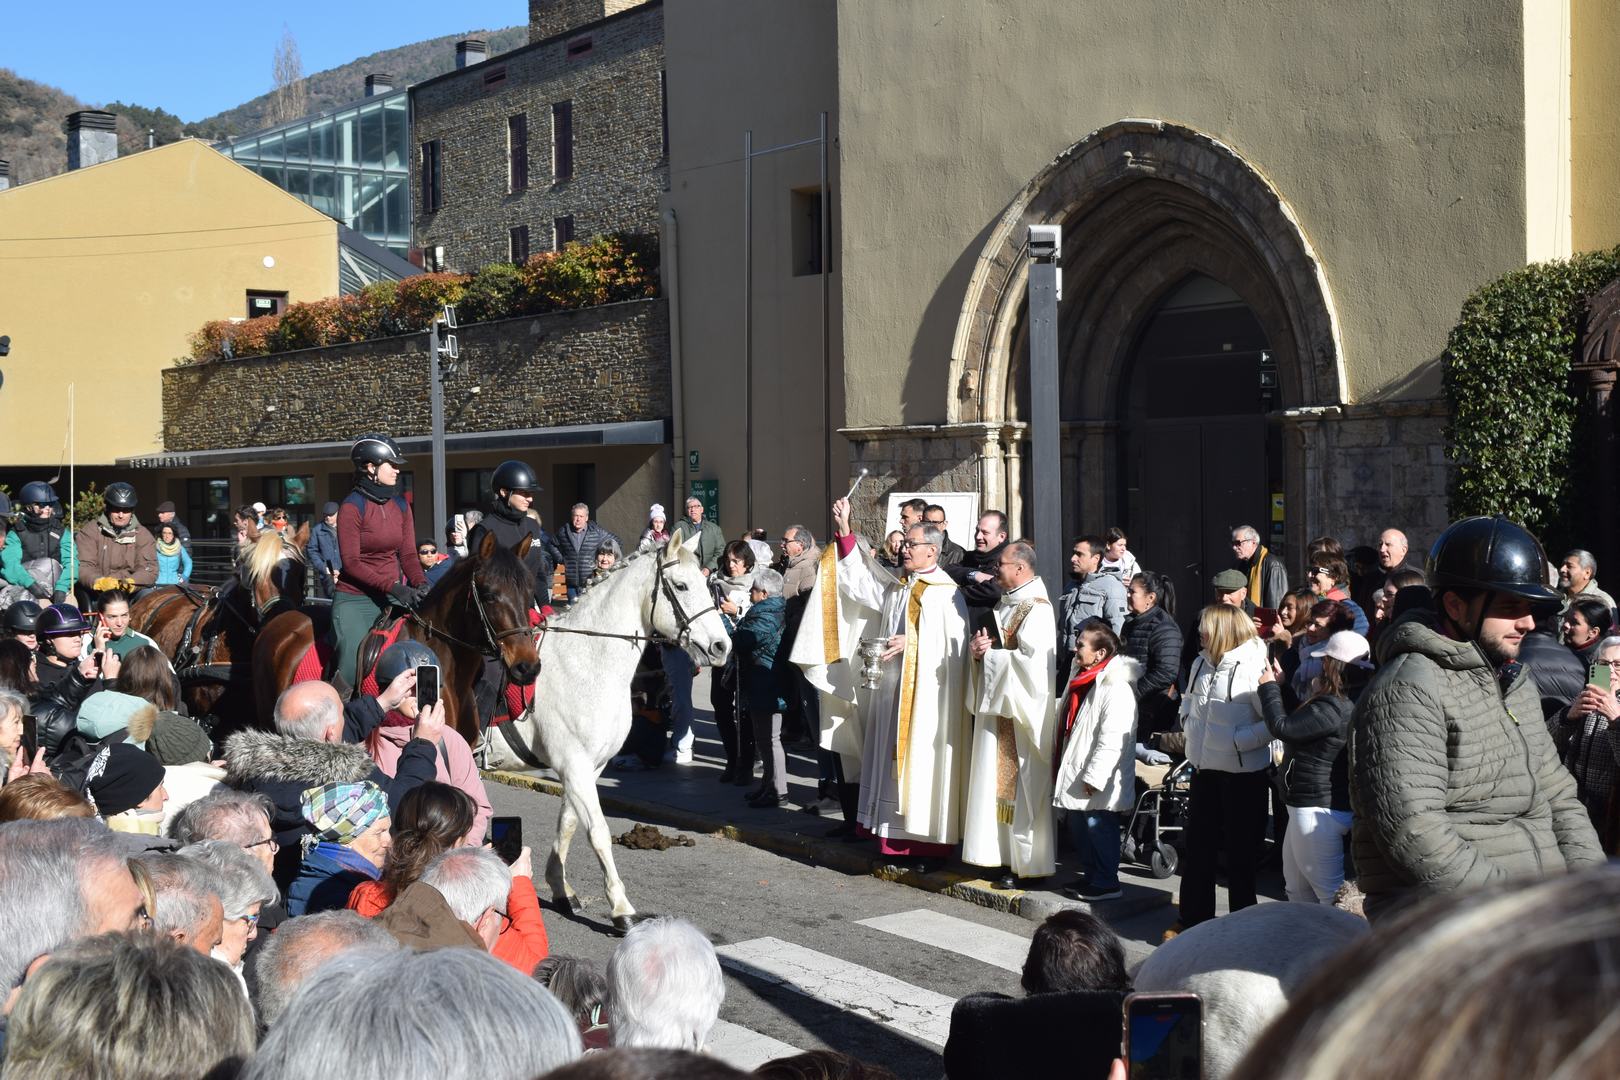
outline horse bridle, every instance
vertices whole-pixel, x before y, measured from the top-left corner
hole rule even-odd
[[[408,613],[410,619],[430,633],[438,636],[456,645],[492,659],[502,659],[501,642],[507,638],[531,632],[529,626],[519,626],[497,631],[489,618],[481,594],[477,578],[475,574],[469,583],[471,598],[487,643],[482,646],[466,642],[436,626],[413,610]]]
[[[666,569],[675,565],[675,561],[657,563],[656,569],[655,586],[649,617],[649,623],[655,615],[660,594],[664,596],[672,610],[677,624],[677,634],[674,644],[683,649],[689,645],[692,624],[709,612],[718,612],[718,607],[711,601],[710,605],[689,615],[683,608],[665,574]],[[627,634],[560,625],[547,626],[547,633],[558,633],[623,640],[635,643],[649,642],[658,639],[658,635],[638,633]]]

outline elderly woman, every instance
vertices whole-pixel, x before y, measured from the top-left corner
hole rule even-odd
[[[787,776],[785,755],[781,740],[782,715],[786,708],[782,676],[787,652],[782,644],[785,622],[782,575],[773,569],[756,569],[750,594],[751,605],[733,633],[733,649],[737,657],[740,691],[752,723],[755,743],[764,764],[764,776],[759,787],[747,797],[748,804],[757,808],[779,807],[787,802]]]
[[[1311,560],[1306,575],[1307,585],[1318,598],[1339,601],[1351,612],[1354,620],[1352,628],[1356,633],[1366,636],[1369,631],[1369,621],[1363,609],[1351,599],[1348,589],[1350,576],[1347,564],[1342,556],[1324,552]]]
[[[301,812],[314,831],[306,837],[303,861],[298,875],[287,890],[287,914],[292,917],[320,911],[344,908],[353,889],[364,881],[377,881],[391,844],[391,820],[386,792],[375,784],[367,781],[357,783],[330,783],[303,791]]]
[[[592,572],[586,583],[587,588],[593,586],[606,578],[624,556],[618,540],[614,537],[608,536],[599,545],[594,556]]]
[[[260,862],[238,845],[222,840],[206,840],[181,848],[180,854],[194,857],[208,865],[213,872],[223,911],[223,932],[220,946],[212,951],[213,957],[227,964],[241,977],[245,949],[257,936],[261,909],[280,900],[273,878]]]
[[[28,700],[15,690],[0,690],[0,760],[4,765],[3,779],[0,783],[8,783],[32,772],[48,772],[44,764],[44,748],[36,748],[31,761],[29,756],[21,752],[25,718],[29,707]]]

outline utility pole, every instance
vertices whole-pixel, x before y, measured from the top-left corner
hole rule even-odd
[[[458,337],[448,332],[457,329],[455,306],[447,304],[440,315],[434,319],[430,327],[430,398],[432,506],[433,523],[428,535],[438,538],[449,517],[446,477],[443,380],[456,372],[459,355]]]
[[[1061,227],[1056,225],[1031,225],[1028,231],[1029,275],[1027,292],[1030,360],[1030,430],[1034,512],[1034,534],[1039,572],[1051,597],[1060,595],[1067,558],[1062,541],[1061,441],[1057,331],[1057,306],[1061,298]]]

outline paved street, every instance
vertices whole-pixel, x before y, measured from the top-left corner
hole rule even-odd
[[[746,1068],[798,1049],[830,1047],[887,1065],[903,1077],[936,1078],[953,1000],[980,989],[1018,994],[1018,973],[1036,922],[921,889],[820,866],[811,859],[784,856],[721,837],[689,832],[696,845],[659,852],[614,848],[614,856],[632,901],[641,912],[684,915],[711,934],[726,970],[727,994],[711,1049]],[[578,920],[545,910],[553,951],[581,955],[604,964],[617,941],[608,931],[599,865],[581,836],[570,854],[570,881],[588,907]],[[546,794],[490,782],[489,793],[497,814],[520,815],[539,871],[554,833],[558,800]],[[722,791],[739,804],[735,817],[745,814],[738,789],[716,785],[700,767],[703,785],[686,770],[663,769],[654,774],[623,774],[603,786],[622,793],[658,786]],[[1175,912],[1163,906],[1115,923],[1125,942],[1131,967],[1142,962]],[[713,728],[700,718],[699,765]],[[631,818],[609,816],[615,836],[636,824]]]

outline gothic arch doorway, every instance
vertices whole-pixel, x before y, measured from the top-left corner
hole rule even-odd
[[[1150,531],[1198,536],[1198,555],[1181,565],[1197,604],[1208,576],[1230,564],[1212,545],[1223,529],[1245,520],[1268,532],[1272,494],[1281,493],[1287,546],[1303,546],[1306,528],[1303,453],[1287,430],[1288,419],[1345,401],[1342,353],[1328,285],[1303,229],[1267,179],[1229,147],[1199,132],[1156,121],[1129,120],[1101,129],[1071,147],[1030,182],[993,229],[972,275],[953,345],[949,421],[1000,430],[1006,468],[985,467],[987,500],[1004,502],[1016,520],[1024,516],[1022,462],[1027,459],[1027,339],[1024,326],[1027,262],[1024,246],[1028,224],[1058,222],[1064,225],[1063,288],[1059,333],[1064,454],[1064,523],[1070,533],[1118,524],[1150,544]],[[1185,481],[1168,491],[1171,476],[1146,449],[1195,422],[1201,463],[1206,440],[1226,450],[1253,483],[1238,490],[1216,475],[1197,484],[1215,510],[1192,506]],[[1165,415],[1163,373],[1172,369],[1190,378],[1221,371],[1209,393],[1184,395],[1179,415]],[[1236,442],[1221,443],[1215,413],[1188,414],[1220,405]],[[1166,550],[1156,560],[1164,565],[1188,553]],[[1230,384],[1230,401],[1215,392]]]

